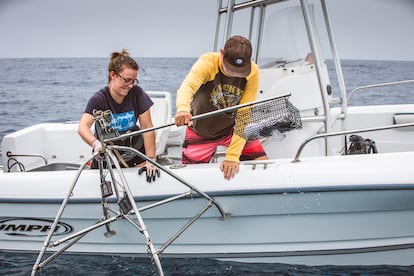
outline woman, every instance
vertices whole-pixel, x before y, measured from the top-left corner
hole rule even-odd
[[[112,52],[108,68],[108,85],[92,95],[88,102],[79,124],[78,132],[82,139],[93,148],[94,153],[102,150],[102,145],[96,131],[92,134],[91,127],[94,122],[94,113],[110,110],[112,112],[110,126],[115,129],[121,134],[129,132],[153,127],[150,112],[150,107],[154,104],[150,98],[138,84],[137,78],[139,67],[135,61],[124,48],[121,52]],[[150,159],[155,160],[156,156],[155,135],[154,131],[150,131],[138,136],[134,136],[121,141],[115,141],[114,144],[132,147],[142,152]],[[143,159],[136,155],[127,154],[123,154],[120,159],[120,164],[124,167],[143,167],[139,172],[146,171],[147,175],[147,181],[155,180],[156,175],[159,175],[159,169]],[[138,127],[137,122],[139,123],[140,127]],[[96,167],[95,163],[92,167]]]

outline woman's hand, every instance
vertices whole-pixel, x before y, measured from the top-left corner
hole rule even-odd
[[[146,181],[150,183],[155,181],[156,177],[160,177],[160,169],[148,161],[146,161],[145,165],[138,170],[138,174],[141,175],[145,170],[146,174]],[[154,159],[153,161],[155,161]]]

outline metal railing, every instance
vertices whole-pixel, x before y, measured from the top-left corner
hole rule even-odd
[[[43,160],[45,163],[46,166],[48,164],[48,160],[47,160],[46,156],[42,155],[44,154],[12,154],[12,152],[8,151],[6,154],[6,155],[8,158],[19,157],[30,157],[39,158],[43,159]]]
[[[379,127],[368,128],[352,130],[336,132],[328,133],[324,133],[315,135],[308,138],[300,145],[293,161],[292,160],[293,163],[298,162],[300,162],[299,157],[303,149],[307,143],[313,140],[320,138],[325,138],[334,136],[338,136],[356,133],[368,132],[375,131],[391,129],[409,127],[414,127],[414,123],[404,123],[406,124],[401,124],[391,125]]]
[[[404,81],[399,81],[383,83],[370,85],[361,86],[356,88],[351,91],[347,97],[347,102],[349,103],[351,97],[357,92],[363,90],[374,88],[375,88],[398,85],[410,83],[414,83],[414,80],[402,80]]]

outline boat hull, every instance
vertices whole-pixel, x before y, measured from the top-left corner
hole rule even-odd
[[[251,162],[243,163],[240,172],[234,181],[223,181],[216,164],[171,170],[173,174],[188,180],[213,198],[229,217],[223,219],[218,209],[213,206],[192,223],[178,238],[164,248],[164,244],[172,237],[201,210],[212,204],[196,193],[153,208],[146,207],[171,196],[186,192],[190,189],[164,173],[159,181],[149,184],[132,169],[123,170],[136,202],[155,247],[160,250],[161,257],[183,258],[187,257],[224,259],[248,262],[274,262],[313,265],[365,265],[384,264],[407,265],[413,264],[414,256],[414,177],[408,162],[414,154],[399,154],[366,155],[365,167],[358,167],[361,157],[343,156],[305,159],[298,163],[282,160],[259,163]],[[49,172],[49,182],[36,184],[34,177],[44,176],[43,172],[20,174],[22,183],[29,179],[38,193],[30,192],[31,197],[0,198],[0,247],[6,251],[36,251],[40,250],[63,199],[72,184],[76,172],[65,172],[54,175]],[[95,224],[103,217],[99,186],[99,173],[89,169],[81,176],[63,213],[52,241],[56,241]],[[109,237],[104,236],[107,230],[104,226],[90,232],[66,251],[71,253],[106,254],[147,256],[146,238],[127,219],[120,219],[110,223],[110,229],[116,233]],[[386,169],[391,163],[397,176],[389,177]],[[120,209],[111,196],[107,204],[114,210]],[[340,165],[343,170],[334,172],[329,170],[332,164]],[[260,184],[255,181],[257,174],[268,180]],[[41,193],[47,190],[47,194],[56,196],[46,198]],[[356,180],[351,174],[356,174],[359,182],[349,183]],[[130,218],[137,223],[136,217],[132,214]],[[317,183],[314,178],[317,174],[320,179]],[[50,249],[58,250],[61,245]]]

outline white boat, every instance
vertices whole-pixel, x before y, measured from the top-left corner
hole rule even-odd
[[[77,134],[77,123],[47,123],[34,125],[5,136],[2,142],[3,171],[0,175],[0,251],[39,252],[39,258],[34,260],[33,275],[53,258],[44,258],[45,253],[56,252],[56,256],[63,252],[75,253],[150,256],[162,275],[162,258],[212,258],[252,262],[272,262],[313,265],[414,265],[414,104],[355,106],[347,106],[354,92],[362,93],[364,86],[347,94],[326,3],[322,0],[320,6],[338,79],[339,95],[333,95],[314,20],[316,7],[305,0],[299,1],[256,0],[236,4],[232,0],[226,7],[219,1],[215,47],[241,27],[232,20],[243,19],[246,26],[252,26],[249,34],[255,50],[255,59],[261,67],[260,101],[280,96],[288,96],[290,102],[299,109],[302,127],[283,133],[284,139],[275,135],[263,141],[270,160],[241,162],[239,173],[230,181],[225,180],[218,167],[223,156],[219,149],[212,163],[181,166],[179,160],[184,129],[172,125],[172,101],[170,92],[150,92],[155,104],[152,111],[157,138],[157,164],[162,171],[159,180],[149,184],[134,168],[97,170],[88,169],[87,165],[92,158],[91,150]],[[350,135],[364,136],[360,150],[350,147]],[[368,87],[399,85],[414,82],[408,80],[395,83],[382,83]],[[116,159],[109,145],[106,158]],[[307,52],[312,52],[313,62],[305,59]],[[283,51],[282,45],[297,52]],[[288,36],[275,33],[288,31]],[[65,140],[65,147],[61,147],[61,140]]]

